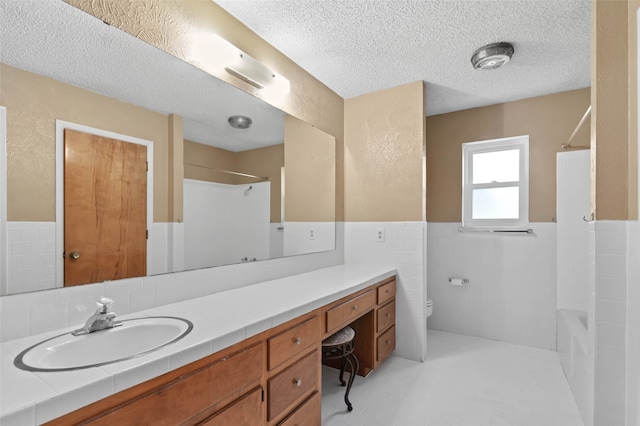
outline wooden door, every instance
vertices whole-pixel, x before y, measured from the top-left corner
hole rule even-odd
[[[65,129],[64,178],[64,286],[70,286],[146,275],[147,155],[145,146]]]

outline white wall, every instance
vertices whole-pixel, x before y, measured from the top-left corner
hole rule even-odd
[[[428,327],[434,329],[547,349],[555,350],[556,314],[556,225],[552,223],[532,223],[533,235],[512,235],[488,233],[458,233],[461,223],[428,223],[427,262],[428,297],[433,300],[433,313],[428,322]],[[448,278],[464,278],[469,280],[469,284],[464,286],[453,286],[448,282]]]
[[[186,269],[202,268],[211,265],[221,265],[238,263],[244,258],[261,260],[269,258],[270,244],[270,182],[255,183],[250,185],[230,185],[186,179],[184,183],[184,263]]]
[[[625,425],[626,343],[627,242],[627,221],[595,221],[593,228],[594,293],[590,303],[593,307],[593,316],[589,317],[589,332],[594,332],[592,347],[595,365],[594,425],[621,426]]]
[[[589,215],[590,207],[590,149],[581,151],[563,152],[557,154],[557,189],[556,193],[557,227],[557,305],[558,309],[567,309],[587,311],[588,305],[588,224],[583,218]]]
[[[345,226],[345,263],[390,265],[398,270],[396,305],[396,346],[395,355],[405,358],[420,361],[425,360],[427,347],[425,311],[426,301],[425,262],[426,222],[347,222]],[[378,229],[384,229],[384,241],[377,241]]]
[[[627,289],[626,358],[626,426],[640,426],[640,221],[629,221],[627,225]]]
[[[55,244],[55,222],[7,222],[7,263],[8,279],[5,294],[13,294],[28,291],[46,290],[55,287],[55,273],[56,269],[55,260],[56,249]]]
[[[284,222],[283,248],[283,252],[285,256],[297,255],[303,253],[310,253],[331,250],[335,247],[335,224],[332,222]]]

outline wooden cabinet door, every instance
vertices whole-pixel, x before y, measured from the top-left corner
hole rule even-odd
[[[167,385],[163,386],[140,398],[131,401],[86,424],[107,426],[132,424],[141,425],[158,426],[162,425],[173,426],[187,421],[223,399],[259,384],[263,367],[263,357],[262,344],[258,344],[228,357],[223,358],[216,362],[187,376]]]
[[[268,380],[268,395],[267,400],[268,416],[268,420],[271,421],[279,415],[293,408],[317,388],[318,371],[320,364],[318,357],[318,352],[315,351],[295,363],[274,377]]]
[[[321,426],[321,397],[319,392],[315,392],[314,394],[290,415],[277,426]]]
[[[233,425],[252,426],[259,426],[263,424],[262,419],[262,388],[258,388],[243,397],[235,401],[229,406],[223,410],[217,413],[204,422],[200,423],[200,426],[229,426]]]
[[[71,130],[65,128],[64,193],[64,285],[68,286],[134,277],[146,276],[147,185],[147,159],[146,146],[116,140]]]

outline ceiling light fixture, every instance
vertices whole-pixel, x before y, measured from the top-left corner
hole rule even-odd
[[[471,63],[475,69],[484,70],[495,69],[509,63],[514,52],[514,47],[509,43],[501,42],[499,43],[495,43],[484,46],[475,51],[471,58]]]
[[[248,117],[239,115],[235,115],[237,116],[233,116],[229,117],[228,122],[231,127],[237,129],[248,129],[252,124],[252,119]]]

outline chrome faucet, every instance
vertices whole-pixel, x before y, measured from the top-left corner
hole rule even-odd
[[[94,314],[88,319],[83,327],[72,332],[73,335],[77,336],[115,327],[122,325],[122,321],[115,321],[116,314],[110,311],[111,306],[114,302],[113,300],[106,297],[102,297],[99,302],[95,302],[98,308]]]

